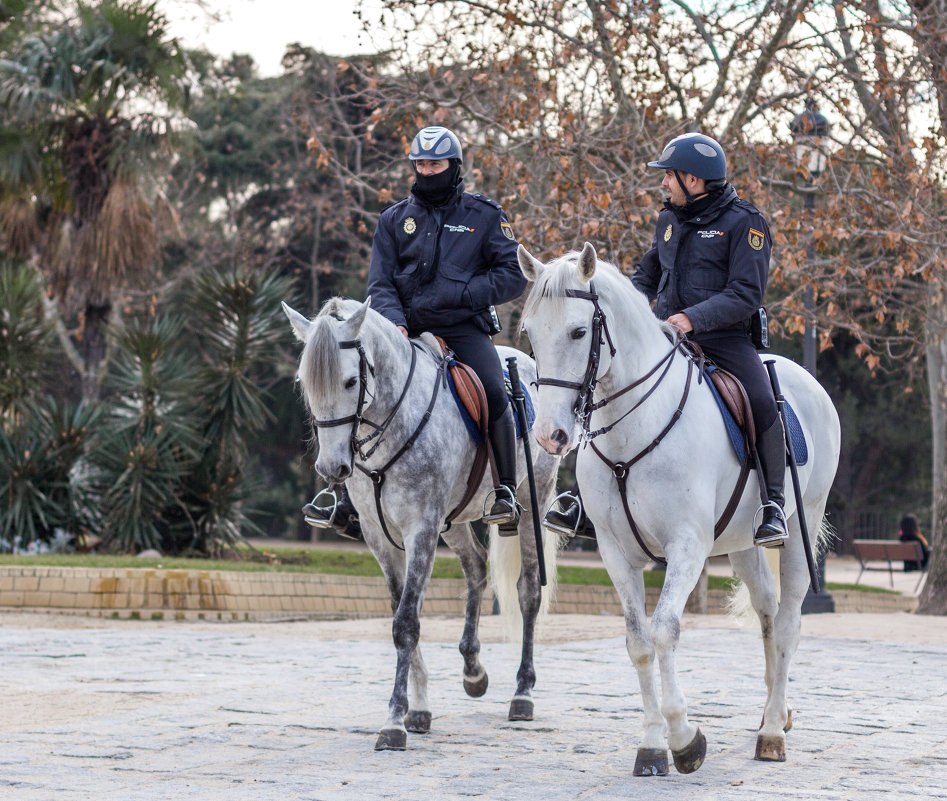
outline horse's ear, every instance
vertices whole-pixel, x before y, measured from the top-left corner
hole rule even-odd
[[[595,250],[591,243],[586,242],[579,256],[578,263],[578,272],[583,282],[589,282],[594,274],[597,262],[597,255]]]
[[[517,249],[517,255],[520,268],[526,278],[531,282],[535,282],[544,269],[544,265],[529,253],[527,249],[520,243]]]
[[[296,336],[301,342],[306,342],[311,323],[307,318],[289,306],[284,302],[281,303],[284,312],[289,320]]]
[[[345,337],[349,339],[356,339],[369,309],[371,305],[371,299],[369,296],[351,316],[344,321],[342,327],[345,332]]]

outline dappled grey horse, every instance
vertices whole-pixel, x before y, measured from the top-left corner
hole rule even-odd
[[[798,644],[801,605],[810,580],[798,516],[805,514],[809,531],[820,531],[826,502],[835,475],[840,449],[840,420],[826,392],[803,368],[774,356],[782,390],[796,412],[809,450],[808,461],[798,469],[803,509],[798,509],[790,492],[786,509],[791,536],[779,553],[779,589],[761,548],[753,546],[754,519],[760,508],[760,486],[743,471],[710,388],[672,327],[655,319],[647,300],[613,265],[600,261],[588,242],[580,253],[571,253],[544,265],[519,246],[519,265],[532,284],[522,320],[536,356],[539,388],[534,436],[547,451],[560,456],[580,444],[575,469],[588,516],[595,525],[600,552],[621,600],[625,618],[627,650],[638,674],[644,709],[644,729],[634,773],[641,776],[668,773],[668,746],[678,771],[691,772],[701,765],[707,745],[697,725],[688,720],[684,694],[677,674],[676,657],[682,612],[708,556],[726,554],[746,587],[762,627],[768,694],[757,742],[757,758],[782,761],[792,713],[786,699],[790,662]],[[660,556],[667,560],[666,579],[649,626],[645,611],[644,567]],[[659,697],[654,671],[657,654],[663,697]]]
[[[494,486],[489,469],[470,500],[462,505],[477,447],[445,382],[444,362],[434,338],[408,341],[391,322],[369,308],[371,303],[333,298],[312,321],[283,304],[297,337],[304,343],[297,374],[319,443],[315,469],[330,483],[345,482],[359,514],[366,543],[382,567],[391,596],[397,665],[388,715],[374,748],[404,750],[408,732],[428,732],[432,720],[427,697],[427,671],[419,649],[420,610],[431,575],[439,534],[460,559],[467,586],[465,625],[459,648],[464,660],[463,683],[467,693],[475,698],[487,691],[487,675],[479,659],[478,625],[482,598],[487,581],[486,554],[468,524],[481,518],[484,501]],[[533,646],[536,621],[553,588],[540,586],[537,549],[530,508],[521,514],[518,537],[490,537],[491,575],[502,612],[522,615],[522,653],[509,719],[533,719]],[[540,509],[544,511],[554,490],[559,459],[537,448],[531,450]],[[535,366],[524,353],[500,346],[498,358],[516,357],[523,384],[535,381]],[[556,540],[547,536],[543,550],[550,578],[555,576]],[[518,455],[519,498],[525,498],[525,455]],[[448,515],[454,518],[445,531]]]

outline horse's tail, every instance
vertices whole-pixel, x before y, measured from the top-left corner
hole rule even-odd
[[[490,583],[499,607],[506,639],[512,643],[522,640],[522,621],[517,584],[521,574],[522,564],[519,536],[511,537],[499,537],[495,526],[490,526],[489,567]],[[542,588],[540,612],[537,621],[537,627],[541,626],[555,596],[557,581],[557,558],[560,545],[559,538],[544,529],[544,554],[547,585]]]
[[[751,603],[748,589],[742,581],[736,581],[726,604],[727,614],[736,620],[743,629],[757,622],[757,617]],[[815,541],[812,545],[814,555],[821,553],[837,535],[834,528],[829,522],[827,518],[823,516],[815,537]],[[778,569],[780,549],[768,548],[765,553],[766,561],[775,578],[777,599],[780,595],[780,582]]]

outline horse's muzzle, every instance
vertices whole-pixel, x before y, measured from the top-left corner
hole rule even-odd
[[[317,460],[315,467],[317,471],[326,481],[336,484],[341,484],[350,477],[353,471],[351,463],[345,463],[325,464]]]
[[[536,435],[537,442],[550,454],[558,456],[568,452],[571,446],[571,437],[563,428],[555,428],[547,435]]]

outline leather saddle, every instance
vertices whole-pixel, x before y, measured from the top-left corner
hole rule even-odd
[[[751,407],[745,389],[740,381],[733,374],[713,365],[705,373],[710,379],[741,432],[750,452],[755,451],[755,440],[756,436]]]
[[[475,371],[469,366],[458,361],[442,338],[434,335],[443,358],[449,359],[448,368],[458,398],[469,415],[480,434],[480,441],[471,468],[463,498],[460,502],[447,516],[445,530],[474,497],[481,482],[488,462],[494,475],[494,484],[499,483],[488,433],[489,414],[486,396],[481,382]]]

